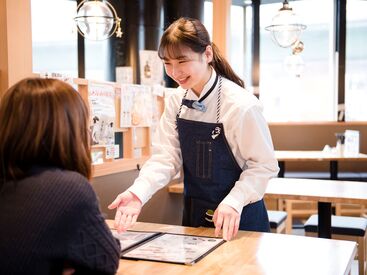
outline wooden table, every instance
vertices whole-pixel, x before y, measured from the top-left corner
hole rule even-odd
[[[356,156],[346,156],[340,155],[333,153],[328,153],[321,151],[283,151],[275,150],[275,156],[278,161],[280,170],[279,173],[279,177],[284,177],[285,169],[285,162],[306,161],[326,161],[330,163],[330,179],[335,180],[338,178],[338,161],[363,161],[367,162],[367,154],[363,154],[361,153]]]
[[[332,214],[331,203],[344,203],[359,204],[367,202],[367,182],[350,181],[330,180],[303,179],[285,178],[275,178],[270,180],[266,192],[266,197],[278,199],[286,199],[299,200],[314,201],[318,201],[318,213],[319,237],[327,238],[331,238],[331,216]]]
[[[361,204],[367,202],[367,182],[350,181],[330,180],[302,179],[288,178],[272,178],[269,182],[265,195],[266,198],[301,200],[318,202],[319,237],[327,238],[331,238],[331,216],[332,214],[331,203],[340,203]],[[168,192],[183,194],[183,183],[179,183],[177,184],[173,184],[168,187]]]
[[[220,246],[201,260],[192,266],[147,261],[121,260],[117,274],[129,275],[144,274],[174,275],[187,274],[222,274],[220,275],[249,274],[253,275],[262,274],[280,274],[284,275],[305,274],[335,275],[340,274],[349,274],[351,269],[351,265],[356,253],[356,242],[312,238],[308,237],[280,234],[240,231],[235,239],[225,243]],[[206,236],[214,236],[214,230],[210,228],[194,228],[169,225],[146,223],[138,223],[132,228],[135,230],[165,232]],[[112,228],[112,222],[108,221],[109,224]]]

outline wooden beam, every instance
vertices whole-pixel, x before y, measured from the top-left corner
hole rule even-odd
[[[232,0],[213,0],[213,41],[217,46],[225,58],[229,60],[230,52],[230,12]]]
[[[0,97],[12,85],[23,78],[32,75],[32,43],[31,20],[31,0],[1,0],[0,3]]]

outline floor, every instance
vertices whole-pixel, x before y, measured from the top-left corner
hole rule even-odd
[[[294,228],[292,230],[292,235],[295,235],[304,236],[305,234],[304,230],[301,225],[300,222],[296,221],[295,225],[294,223]],[[354,259],[351,270],[351,274],[349,275],[358,275],[358,261]]]

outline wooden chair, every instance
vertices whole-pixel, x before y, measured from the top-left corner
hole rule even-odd
[[[272,233],[280,233],[284,234],[285,233],[287,214],[285,211],[279,211],[267,210],[270,224],[270,228]]]
[[[291,234],[292,230],[293,220],[295,218],[307,219],[310,215],[315,214],[318,212],[317,207],[317,202],[304,201],[296,200],[285,200],[285,211],[287,212],[288,216],[286,223],[286,234]]]
[[[366,258],[367,236],[366,232],[367,224],[367,219],[362,217],[336,216],[332,216],[331,226],[332,232],[332,239],[344,240],[353,241],[358,244],[358,257],[359,275],[366,275]],[[318,215],[312,215],[306,222],[304,226],[306,236],[317,236],[318,224]]]

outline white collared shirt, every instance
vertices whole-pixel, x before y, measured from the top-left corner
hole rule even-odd
[[[269,179],[276,176],[279,170],[277,161],[274,155],[274,151],[269,128],[262,114],[262,108],[258,99],[253,95],[231,81],[222,77],[220,121],[223,125],[227,141],[237,162],[243,171],[231,190],[221,203],[227,204],[237,210],[240,215],[242,208],[248,204],[262,199]],[[154,193],[169,183],[174,176],[180,171],[182,164],[182,159],[176,124],[176,115],[178,114],[182,99],[186,91],[178,86],[176,94],[171,95],[168,99],[153,141],[153,152],[151,158],[145,163],[133,185],[128,190],[132,192],[145,204]],[[189,120],[216,123],[218,85],[203,102],[208,109],[204,112],[182,106],[180,117]],[[216,74],[214,70],[211,77],[201,92],[201,97],[209,90],[215,80]],[[196,100],[200,99],[193,91],[188,90],[186,98]]]

